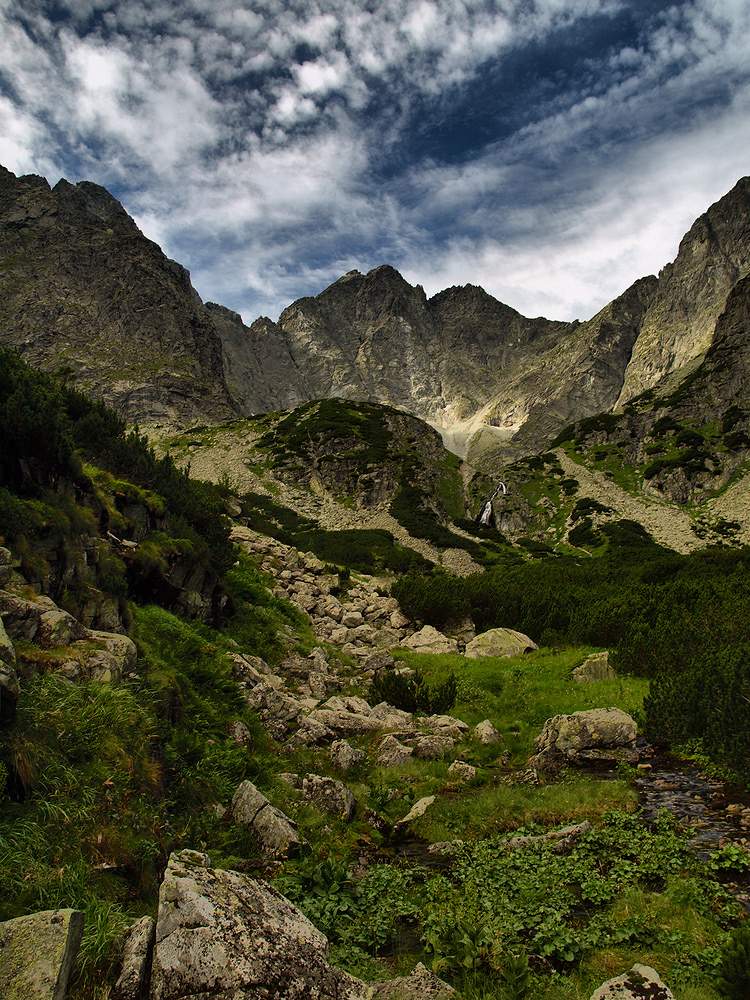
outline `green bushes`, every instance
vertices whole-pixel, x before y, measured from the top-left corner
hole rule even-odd
[[[456,702],[458,686],[456,678],[452,671],[445,679],[429,684],[418,669],[410,676],[391,670],[381,670],[373,680],[369,699],[377,704],[384,701],[396,708],[413,713],[419,712],[429,715],[447,714]]]

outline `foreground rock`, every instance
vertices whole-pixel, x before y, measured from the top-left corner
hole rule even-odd
[[[591,1000],[674,1000],[674,995],[662,981],[657,972],[651,967],[635,964],[628,973],[612,979],[605,983],[592,995]]]
[[[79,910],[59,909],[36,913],[14,919],[0,924],[0,997],[8,1000],[64,1000],[70,975],[76,959],[84,928],[84,914]]]
[[[524,634],[511,629],[497,628],[482,633],[466,644],[464,655],[469,658],[477,658],[486,656],[499,657],[509,657],[533,651],[539,648],[529,637]]]
[[[240,874],[211,868],[208,856],[189,851],[171,855],[161,888],[151,986],[151,1000],[205,1000],[209,997],[239,1000],[366,1000],[369,991],[365,984],[328,964],[328,941],[299,910],[269,885]]]
[[[541,734],[535,741],[536,754],[529,762],[530,766],[544,772],[555,773],[565,767],[597,766],[601,767],[614,766],[620,762],[635,764],[638,760],[638,753],[635,747],[638,726],[628,714],[617,708],[606,708],[575,712],[570,715],[559,715],[547,720]]]

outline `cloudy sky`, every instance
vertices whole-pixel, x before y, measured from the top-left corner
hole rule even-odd
[[[0,0],[0,163],[14,172],[101,183],[119,198],[144,232],[189,269],[201,297],[235,308],[248,322],[262,314],[273,317],[298,296],[317,293],[345,272],[390,263],[430,294],[454,284],[476,283],[527,315],[585,319],[643,274],[653,273],[675,256],[680,238],[699,214],[750,171],[750,4],[745,0],[288,0]]]

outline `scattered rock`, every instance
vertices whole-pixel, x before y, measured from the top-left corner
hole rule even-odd
[[[413,755],[418,758],[428,760],[438,759],[454,747],[454,739],[450,736],[434,734],[418,736],[414,740]]]
[[[303,797],[319,808],[341,818],[346,822],[350,822],[354,816],[356,805],[355,795],[344,783],[332,778],[312,774],[308,774],[302,781],[302,789]]]
[[[581,664],[573,670],[572,677],[578,683],[590,683],[603,680],[610,680],[615,679],[616,675],[609,663],[609,651],[591,655]]]
[[[342,739],[332,743],[330,750],[330,758],[333,765],[345,772],[363,762],[366,758],[366,753],[361,750],[353,748],[347,741]]]
[[[456,640],[445,635],[430,625],[426,625],[420,630],[414,633],[402,642],[401,645],[420,653],[458,653],[458,645]]]
[[[208,857],[187,850],[171,856],[161,888],[150,1000],[205,1000],[208,996],[239,1000],[260,1000],[271,997],[282,1000],[366,1000],[368,990],[363,983],[328,964],[328,941],[299,910],[268,884],[234,872],[212,869]]]
[[[393,830],[395,835],[404,833],[412,822],[422,817],[433,804],[436,796],[432,795],[420,799],[414,804],[409,813],[396,823]]]
[[[372,984],[371,1000],[446,1000],[457,995],[455,990],[426,968],[423,964],[419,963],[410,975],[393,980]]]
[[[478,738],[483,744],[488,745],[504,742],[502,736],[488,719],[478,723],[474,730],[474,736]]]
[[[466,781],[473,779],[477,774],[477,768],[465,762],[459,761],[454,761],[448,769],[448,773]]]
[[[664,983],[653,968],[635,963],[628,973],[609,980],[596,990],[590,1000],[674,1000],[674,995]]]
[[[412,748],[401,743],[392,735],[387,735],[380,741],[379,752],[376,763],[385,767],[393,767],[400,766],[407,763],[412,759],[413,753]]]
[[[572,849],[576,841],[585,833],[592,829],[591,823],[587,819],[579,824],[568,826],[560,830],[550,832],[546,834],[537,836],[516,836],[502,842],[503,846],[510,848],[522,848],[534,843],[546,841],[555,843],[555,849],[557,853],[567,853]]]
[[[245,780],[238,787],[233,797],[231,809],[234,820],[239,823],[250,826],[263,852],[273,857],[290,857],[298,852],[300,844],[296,824],[270,802],[249,780]]]
[[[0,996],[9,1000],[64,1000],[70,975],[76,959],[84,928],[84,913],[71,909],[58,909],[35,913],[0,923]]]
[[[477,658],[485,656],[500,657],[509,657],[530,652],[539,648],[529,637],[512,629],[496,628],[482,633],[466,644],[464,655],[469,658]]]

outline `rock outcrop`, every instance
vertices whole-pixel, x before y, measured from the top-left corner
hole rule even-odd
[[[573,669],[572,678],[578,683],[591,683],[603,680],[610,680],[615,679],[615,673],[609,662],[609,652],[605,652],[588,656],[582,664]]]

